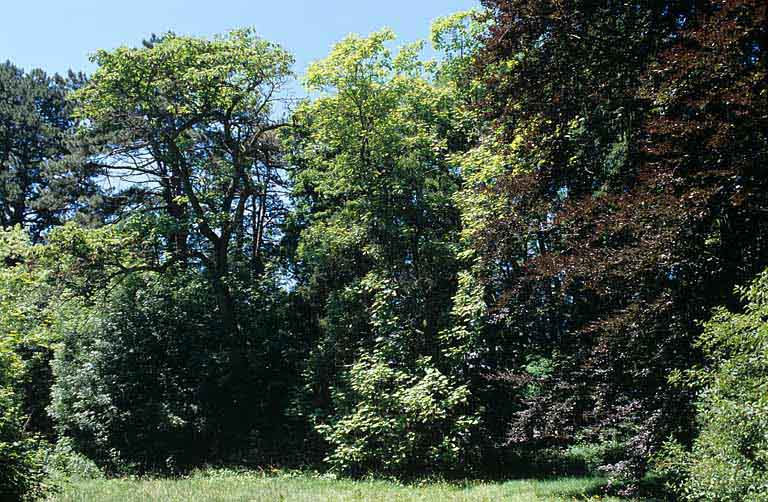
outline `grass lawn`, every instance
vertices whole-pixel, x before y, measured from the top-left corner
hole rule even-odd
[[[493,483],[474,482],[465,484],[435,483],[415,485],[405,485],[384,481],[364,481],[338,480],[304,474],[279,474],[270,476],[259,473],[214,471],[179,479],[113,479],[72,481],[65,484],[60,492],[48,499],[52,501],[113,501],[117,502],[146,501],[182,501],[325,502],[522,502],[549,501],[617,501],[621,499],[599,497],[601,480],[586,478],[568,478],[549,480],[521,480]]]

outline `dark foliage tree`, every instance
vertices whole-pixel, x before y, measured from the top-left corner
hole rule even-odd
[[[83,330],[64,334],[63,347],[53,364],[56,378],[51,409],[60,432],[73,440],[77,448],[111,472],[179,471],[208,463],[222,462],[239,464],[284,462],[289,459],[291,423],[283,413],[298,376],[293,368],[292,341],[285,329],[286,301],[276,288],[264,284],[249,294],[250,309],[239,312],[249,330],[243,330],[242,356],[246,366],[247,380],[235,383],[229,373],[232,356],[227,339],[217,335],[226,329],[216,311],[216,301],[210,285],[197,274],[161,275],[149,272],[128,276],[113,288],[110,294],[97,303],[99,311]],[[230,399],[236,391],[244,399],[234,410]]]
[[[685,434],[690,422],[690,395],[666,384],[670,370],[688,367],[698,357],[690,342],[712,305],[730,301],[733,283],[754,273],[768,261],[766,211],[766,30],[765,7],[761,2],[607,2],[485,1],[493,20],[477,65],[484,78],[484,102],[479,106],[491,121],[506,167],[473,191],[497,204],[498,213],[477,229],[478,275],[485,283],[491,329],[502,333],[509,372],[499,373],[514,389],[537,382],[535,395],[518,394],[521,407],[512,419],[508,440],[515,444],[568,445],[578,440],[602,442],[619,438],[625,445],[625,458],[611,468],[628,478],[639,475],[648,456],[669,433]],[[550,371],[535,377],[521,369],[532,355],[541,355],[553,363]]]
[[[48,229],[79,214],[84,220],[92,217],[92,209],[100,204],[100,188],[95,178],[96,171],[78,160],[72,138],[77,124],[72,114],[72,106],[67,97],[67,93],[83,85],[86,77],[71,72],[66,78],[58,75],[48,76],[41,70],[32,70],[29,74],[7,62],[0,66],[0,226],[5,229],[21,224],[37,241]]]

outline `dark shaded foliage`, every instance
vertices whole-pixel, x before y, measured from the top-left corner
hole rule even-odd
[[[91,210],[101,203],[100,188],[95,181],[96,170],[84,164],[76,155],[77,148],[71,143],[76,124],[72,112],[73,106],[67,99],[68,92],[83,85],[85,81],[84,75],[71,72],[66,78],[58,75],[49,76],[39,68],[27,73],[8,62],[0,66],[0,226],[5,229],[18,225],[25,227],[35,239],[39,239],[45,231],[77,215],[86,220],[94,216]]]
[[[690,421],[690,395],[666,384],[669,371],[690,366],[698,357],[690,343],[711,306],[732,301],[733,284],[753,274],[768,261],[766,207],[766,107],[765,6],[759,2],[604,2],[486,1],[495,20],[478,63],[490,90],[482,108],[495,125],[529,142],[520,162],[530,167],[528,176],[506,176],[490,190],[505,202],[506,212],[490,223],[478,247],[486,262],[510,264],[504,275],[492,274],[487,283],[498,292],[495,319],[510,333],[525,333],[529,351],[553,358],[555,371],[541,379],[542,393],[525,400],[523,409],[514,416],[508,440],[512,443],[565,444],[619,437],[626,441],[626,458],[611,468],[631,478],[641,474],[645,459],[669,433],[686,434]],[[515,68],[506,74],[495,69],[495,62],[516,60]]]
[[[291,388],[296,385],[291,342],[284,332],[277,292],[255,291],[248,305],[239,301],[244,322],[240,338],[225,330],[209,287],[194,276],[181,274],[175,277],[130,277],[114,289],[90,328],[68,335],[55,361],[54,403],[51,409],[60,433],[72,438],[76,447],[103,466],[117,472],[173,471],[209,463],[267,463],[284,459],[291,424],[284,416]],[[235,357],[243,358],[248,371],[237,374],[231,360]]]

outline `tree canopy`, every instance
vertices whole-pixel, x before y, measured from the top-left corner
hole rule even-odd
[[[243,28],[210,39],[166,33],[133,46],[96,51],[92,75],[50,76],[4,64],[0,73],[0,498],[44,495],[47,472],[57,469],[116,474],[179,473],[205,465],[312,467],[347,476],[446,477],[588,474],[606,477],[607,491],[637,496],[649,472],[663,479],[666,493],[687,500],[759,500],[765,489],[763,313],[768,257],[768,102],[766,46],[768,5],[756,0],[680,1],[484,0],[480,10],[455,13],[432,23],[430,60],[423,41],[399,46],[391,29],[345,37],[300,77],[307,96],[292,96],[294,58],[286,49]]]

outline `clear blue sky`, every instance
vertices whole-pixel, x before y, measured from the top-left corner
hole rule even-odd
[[[296,71],[302,74],[308,63],[324,56],[335,42],[352,32],[366,34],[386,26],[397,32],[399,43],[428,37],[430,23],[434,18],[457,11],[480,6],[477,0],[179,0],[4,0],[0,16],[0,61],[10,60],[18,66],[28,69],[39,67],[49,72],[66,72],[68,68],[89,72],[94,69],[87,56],[98,48],[112,48],[122,45],[135,46],[152,33],[161,33],[171,30],[179,34],[206,36],[245,26],[254,26],[261,36],[281,44],[297,57]]]

